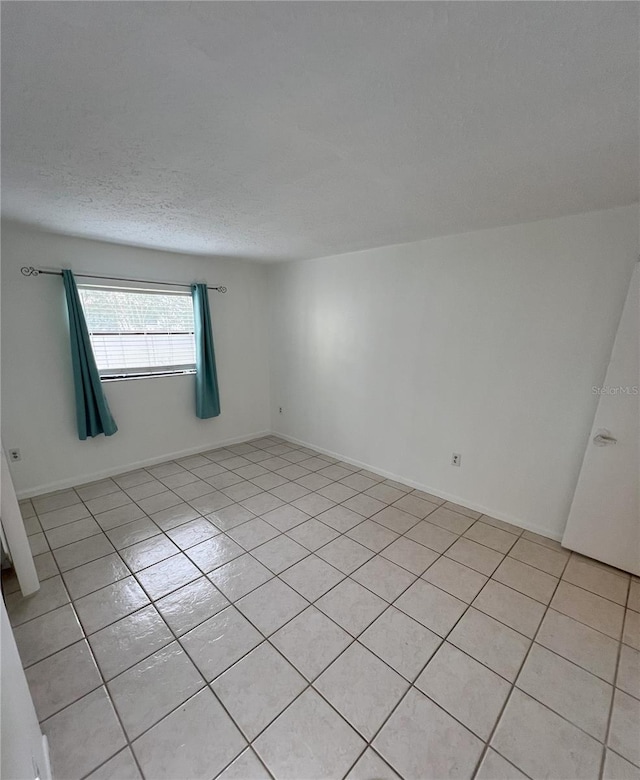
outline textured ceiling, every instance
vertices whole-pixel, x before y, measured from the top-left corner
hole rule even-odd
[[[5,217],[66,233],[173,250],[269,260],[319,256],[632,203],[638,199],[638,3],[533,2],[298,2],[4,2],[2,10],[2,208]]]

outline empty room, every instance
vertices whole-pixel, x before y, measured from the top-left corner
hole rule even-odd
[[[2,144],[0,454],[1,653],[0,776],[9,780],[640,780],[640,52],[638,2],[347,2],[1,1]]]

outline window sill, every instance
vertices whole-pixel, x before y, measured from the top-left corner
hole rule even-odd
[[[155,378],[162,378],[180,376],[195,375],[197,370],[193,369],[194,370],[176,371],[157,373],[136,374],[128,375],[104,376],[99,377],[101,381],[106,383]]]

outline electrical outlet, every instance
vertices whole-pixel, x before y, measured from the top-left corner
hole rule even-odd
[[[9,450],[9,458],[12,462],[16,462],[21,461],[21,454],[20,449],[16,448],[17,449],[13,449]]]
[[[283,407],[279,407],[279,414],[282,414],[283,412]]]
[[[451,459],[451,465],[453,466],[460,467],[461,465],[461,454],[457,453],[453,453]]]

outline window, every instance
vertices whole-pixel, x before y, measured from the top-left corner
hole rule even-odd
[[[109,379],[195,372],[195,349],[192,299],[190,293],[99,287],[84,284],[79,290],[98,370],[102,378]]]

